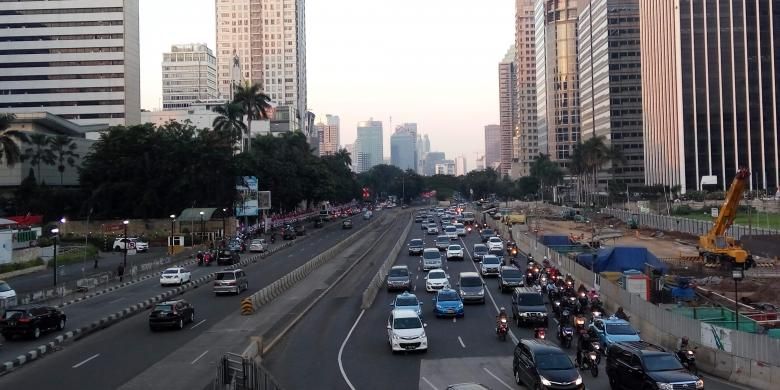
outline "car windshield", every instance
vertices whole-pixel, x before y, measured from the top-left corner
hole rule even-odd
[[[222,272],[216,274],[216,280],[231,280],[235,279],[235,277],[234,273],[230,272]]]
[[[406,317],[404,318],[395,318],[393,325],[394,329],[417,329],[422,327],[419,317]]]
[[[500,260],[496,257],[492,256],[486,256],[483,260],[483,264],[500,264]]]
[[[178,274],[178,270],[176,269],[168,269],[163,272],[163,274]]]
[[[420,239],[413,239],[415,240],[411,240],[410,245],[415,246],[419,246],[423,245],[423,241]]]
[[[430,272],[428,275],[428,279],[445,279],[446,277],[445,273],[443,272]]]
[[[540,306],[544,305],[543,297],[539,294],[520,294],[517,299],[518,300],[518,304],[522,305],[531,306]]]
[[[168,304],[161,304],[155,306],[154,311],[165,312],[171,312],[172,310],[172,305]]]
[[[477,253],[483,253],[481,254],[487,253],[487,247],[483,246],[475,246],[474,248],[474,252]]]
[[[629,325],[625,324],[606,324],[606,332],[611,335],[636,335],[636,331]]]
[[[404,269],[397,268],[395,269],[391,269],[389,273],[389,276],[392,277],[401,277],[408,276],[408,270]]]
[[[503,250],[502,250],[498,248],[494,248],[494,249],[488,251],[489,254],[497,256],[503,256]]]
[[[463,279],[462,277],[460,283],[462,287],[473,287],[482,286],[482,282],[480,278],[476,277],[464,277]]]
[[[261,240],[253,240],[252,243],[254,245],[258,245],[263,243],[263,241]]]
[[[497,237],[492,237],[488,240],[492,243],[501,243],[501,239]]]
[[[418,301],[416,297],[397,297],[395,305],[398,306],[416,306],[418,305]]]
[[[22,317],[25,313],[25,311],[23,310],[6,310],[3,316],[4,319],[18,318]]]
[[[449,226],[445,228],[445,231],[450,232],[455,232],[456,230],[457,229],[453,226]]]
[[[450,245],[448,249],[448,250],[453,251],[460,251],[461,249],[460,245]]]
[[[545,354],[536,355],[535,360],[536,365],[538,369],[543,370],[566,370],[573,369],[574,365],[569,357],[563,353],[551,353]]]
[[[645,366],[647,371],[664,371],[679,370],[683,368],[680,362],[674,355],[670,354],[661,354],[657,355],[653,355],[645,356],[644,360]]]
[[[490,235],[494,234],[494,233],[492,229],[484,229],[482,232],[483,235]]]
[[[524,274],[520,271],[516,269],[508,269],[502,271],[502,277],[505,278],[522,278]]]
[[[12,290],[9,284],[5,282],[0,282],[0,292],[5,292],[10,291]]]
[[[432,251],[428,251],[424,252],[424,259],[429,260],[433,260],[442,258],[441,257],[440,252],[439,254],[438,250],[434,252]]]
[[[459,299],[458,295],[454,292],[439,292],[438,295],[437,300],[441,302],[448,301],[458,301]]]
[[[436,243],[449,243],[450,241],[448,237],[438,237],[436,241],[438,242]]]

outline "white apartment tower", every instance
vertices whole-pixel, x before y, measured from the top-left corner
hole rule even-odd
[[[320,156],[327,155],[332,155],[338,152],[340,139],[340,120],[338,116],[330,115],[326,115],[326,122],[324,123],[320,122],[314,126],[318,137],[319,146],[318,150]]]
[[[213,99],[217,98],[217,82],[216,59],[211,49],[202,44],[180,44],[171,46],[171,51],[163,54],[162,70],[163,110],[187,109],[195,102]]]
[[[261,85],[264,92],[268,94],[274,102],[280,105],[293,107],[299,117],[298,121],[303,124],[306,120],[306,78],[305,13],[304,0],[216,0],[217,30],[217,64],[219,92],[222,97],[231,97],[231,81],[234,77],[231,71],[235,56],[239,59],[241,76],[244,80]]]
[[[2,46],[0,60],[0,112],[23,113],[44,111],[54,114],[80,125],[104,124],[113,125],[130,125],[140,123],[139,6],[138,0],[70,0],[66,1],[0,1],[0,40]]]

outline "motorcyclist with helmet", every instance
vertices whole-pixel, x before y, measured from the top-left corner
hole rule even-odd
[[[503,321],[501,320],[508,321],[508,316],[505,308],[504,307],[500,307],[499,312],[496,318],[497,325],[501,323]]]
[[[619,307],[615,313],[614,316],[619,319],[626,320],[624,321],[629,321],[629,317],[624,311],[623,307]]]
[[[582,367],[582,362],[584,357],[587,352],[591,351],[594,342],[599,342],[600,340],[597,333],[595,329],[590,328],[586,330],[584,328],[579,334],[576,357],[576,362],[575,362],[578,367]]]

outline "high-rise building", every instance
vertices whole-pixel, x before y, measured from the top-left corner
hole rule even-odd
[[[163,53],[162,72],[162,88],[163,110],[188,109],[192,103],[217,98],[217,85],[216,58],[211,49],[204,44],[194,44],[172,44],[170,52]]]
[[[499,144],[499,159],[501,163],[499,172],[501,176],[508,175],[511,166],[513,153],[513,137],[515,130],[516,116],[517,118],[516,109],[517,102],[516,97],[516,71],[514,62],[516,54],[514,45],[512,45],[499,65],[499,125],[501,130]]]
[[[418,161],[417,166],[417,173],[420,175],[425,175],[424,166],[424,159],[426,154],[430,152],[430,141],[427,134],[425,136],[421,136],[418,132],[417,139],[417,157]]]
[[[439,175],[447,175],[456,176],[456,163],[452,160],[444,160],[435,164],[434,169],[434,174]]]
[[[426,153],[423,164],[424,166],[424,176],[432,176],[436,174],[436,165],[442,163],[445,159],[445,153],[436,151]]]
[[[356,172],[361,173],[370,170],[371,168],[384,162],[383,149],[383,137],[382,122],[372,120],[359,122],[357,126],[357,138],[355,144],[355,157],[353,157],[353,164],[356,164]]]
[[[57,115],[79,125],[107,124],[112,125],[130,125],[140,123],[139,0],[72,0],[68,1],[0,1],[1,42],[0,64],[0,112],[22,113],[45,112]]]
[[[416,124],[414,127],[402,125],[397,127],[395,133],[391,135],[390,139],[391,149],[391,164],[405,171],[410,169],[416,171],[417,167],[416,150]]]
[[[539,151],[550,155],[551,160],[559,163],[562,167],[566,167],[574,144],[578,143],[580,136],[577,67],[577,38],[578,0],[536,0],[535,9],[536,93],[537,97],[537,131]]]
[[[494,167],[496,163],[500,164],[501,142],[501,126],[492,124],[485,126],[484,130],[485,134],[485,164],[489,167]]]
[[[475,170],[480,171],[486,170],[485,169],[486,165],[485,164],[485,157],[484,155],[480,155],[476,158],[475,163]]]
[[[224,97],[232,97],[232,78],[231,69],[235,60],[239,60],[242,79],[255,83],[259,83],[266,94],[277,104],[294,107],[291,111],[296,113],[298,122],[305,132],[307,120],[305,20],[304,13],[305,7],[304,0],[217,0],[215,4],[217,19],[217,57],[219,92]]]
[[[518,169],[517,176],[526,176],[530,174],[530,164],[539,154],[536,118],[537,114],[536,103],[536,65],[534,17],[534,0],[516,0],[515,41],[516,54],[515,61],[516,77],[517,81],[516,88],[517,102],[516,115],[517,113],[513,159],[517,160]]]
[[[338,116],[326,115],[326,123],[321,122],[315,125],[315,127],[319,144],[319,156],[335,154],[339,150],[340,140],[340,120]]]
[[[467,165],[465,156],[460,156],[456,157],[454,161],[455,163],[455,175],[457,176],[461,176],[465,175],[468,171],[467,169]]]
[[[780,0],[758,1],[734,1],[730,0],[690,1],[670,0],[657,2],[640,1],[640,10],[642,106],[644,122],[645,174],[647,184],[679,185],[683,192],[702,189],[702,178],[716,180],[717,188],[726,190],[740,167],[746,167],[751,171],[750,189],[768,189],[772,194],[779,184],[778,89],[776,65],[780,60],[774,36],[780,24]]]
[[[610,163],[605,165],[603,172],[599,174],[599,190],[606,190],[608,182],[613,181],[625,189],[625,184],[644,185],[644,155],[642,135],[642,116],[639,14],[639,0],[586,0],[580,12],[578,27],[581,134],[583,142],[590,137],[602,137],[606,145],[621,152],[624,161],[614,166]]]

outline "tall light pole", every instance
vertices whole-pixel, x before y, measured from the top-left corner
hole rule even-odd
[[[171,214],[169,217],[171,218],[171,236],[173,236],[175,232],[175,220],[176,216],[175,214]]]
[[[55,228],[51,230],[51,232],[54,236],[53,260],[53,271],[54,269],[53,278],[53,284],[56,288],[58,280],[57,282],[58,277],[57,272],[58,271],[57,266],[57,247],[59,232],[59,228]]]
[[[127,268],[127,255],[129,243],[128,234],[127,229],[128,231],[129,220],[125,220],[123,221],[124,233],[124,251],[123,267]]]
[[[200,234],[201,238],[201,243],[205,242],[204,241],[204,235],[205,231],[204,222],[204,211],[201,211],[199,212],[201,225],[201,230]]]
[[[222,238],[224,240],[226,236],[226,216],[227,208],[223,208],[222,211],[223,211],[222,216],[223,227]]]

